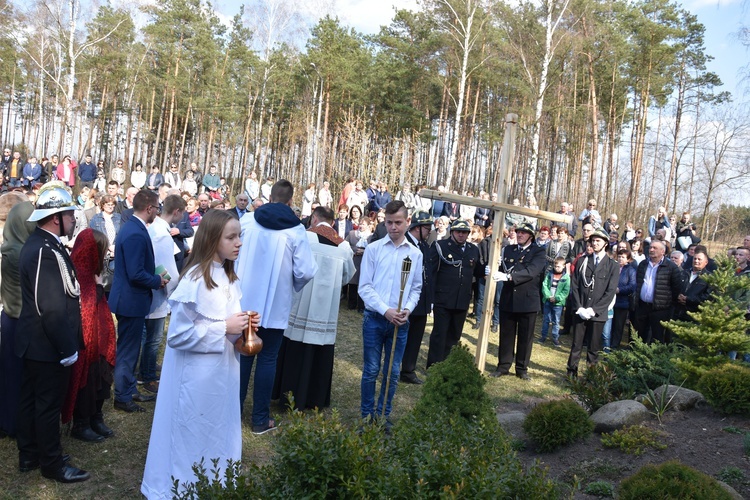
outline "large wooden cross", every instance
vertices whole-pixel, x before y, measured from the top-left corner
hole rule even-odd
[[[435,199],[489,209],[494,212],[493,235],[489,258],[490,269],[497,269],[502,249],[502,237],[505,226],[505,218],[506,212],[561,222],[569,222],[571,216],[529,208],[515,206],[507,203],[495,202],[433,190],[423,189],[418,194],[424,198]],[[511,169],[510,164],[514,156],[516,130],[517,132],[517,115],[509,113],[506,117],[506,127],[501,155],[499,176],[497,189],[498,199],[503,200],[508,199]],[[482,317],[479,330],[478,343],[475,361],[480,371],[484,372],[489,336],[489,329],[493,312],[496,283],[488,277],[485,284]]]

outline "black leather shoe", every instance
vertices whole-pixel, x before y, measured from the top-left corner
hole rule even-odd
[[[516,377],[522,380],[526,381],[530,381],[531,379],[530,375],[528,373],[524,372],[525,373],[516,374]]]
[[[145,412],[146,410],[142,407],[136,404],[132,401],[125,402],[115,401],[114,404],[114,408],[130,413]]]
[[[498,325],[492,325],[491,328],[491,332],[495,333],[498,332]]]
[[[133,401],[140,402],[150,402],[155,400],[157,396],[153,395],[146,395],[139,392],[135,394],[134,394],[132,398]]]
[[[401,374],[400,377],[400,382],[408,384],[420,385],[424,383],[422,380],[417,377],[415,373],[412,373],[408,374]]]
[[[90,478],[90,474],[83,470],[66,464],[56,471],[51,473],[42,472],[43,476],[61,483],[71,483],[85,481]]]
[[[71,431],[71,437],[82,441],[89,442],[100,442],[104,440],[104,436],[101,435],[93,430],[88,426],[81,426],[77,427],[75,425]]]
[[[114,431],[110,428],[101,420],[92,420],[91,425],[91,429],[96,433],[104,438],[108,438],[114,436]]]
[[[22,474],[39,468],[40,466],[39,462],[36,458],[31,460],[19,460],[19,470]],[[63,465],[67,464],[70,460],[70,454],[62,454]]]
[[[509,374],[511,373],[507,372],[496,371],[490,374],[490,376],[494,378],[511,375]]]
[[[479,328],[479,322],[475,323],[471,328],[473,330],[478,330]]]

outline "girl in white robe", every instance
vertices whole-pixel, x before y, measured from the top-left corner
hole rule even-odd
[[[242,441],[239,398],[239,354],[234,347],[234,342],[248,325],[249,315],[240,309],[240,286],[233,267],[241,246],[239,222],[226,211],[211,210],[204,217],[196,234],[194,246],[177,287],[169,299],[172,313],[168,331],[167,343],[141,492],[149,499],[172,498],[173,479],[179,480],[181,490],[184,483],[197,481],[191,467],[202,460],[209,474],[213,467],[212,459],[219,459],[220,477],[224,475],[228,460],[239,461],[241,457]],[[253,326],[259,326],[259,320],[253,319]]]

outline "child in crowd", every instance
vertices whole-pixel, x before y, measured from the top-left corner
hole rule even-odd
[[[228,460],[239,461],[242,455],[242,434],[239,398],[240,355],[233,345],[250,323],[250,314],[241,310],[239,281],[233,267],[241,246],[240,223],[225,211],[211,210],[204,217],[177,287],[168,300],[172,310],[159,390],[141,491],[149,499],[172,498],[172,487],[175,480],[183,484],[197,480],[192,466],[203,459],[205,467],[212,468],[211,459],[218,459],[219,477],[223,477]],[[252,318],[252,327],[259,327],[259,315]]]
[[[545,343],[551,324],[552,328],[551,334],[554,346],[560,347],[559,337],[560,321],[562,310],[570,291],[570,277],[566,272],[566,262],[564,257],[556,257],[554,261],[553,269],[547,273],[542,286],[543,310],[543,320],[540,343]]]

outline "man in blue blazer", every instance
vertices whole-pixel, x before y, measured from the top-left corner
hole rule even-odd
[[[122,227],[115,240],[115,273],[109,299],[110,308],[117,318],[118,324],[117,355],[114,374],[115,390],[115,408],[128,412],[144,412],[144,408],[136,404],[134,400],[140,402],[153,400],[155,397],[140,394],[137,390],[134,372],[140,353],[141,342],[146,316],[149,312],[152,298],[152,290],[164,287],[168,281],[155,273],[155,258],[147,226],[155,220],[159,210],[158,195],[152,191],[140,190],[133,199],[133,215]]]

